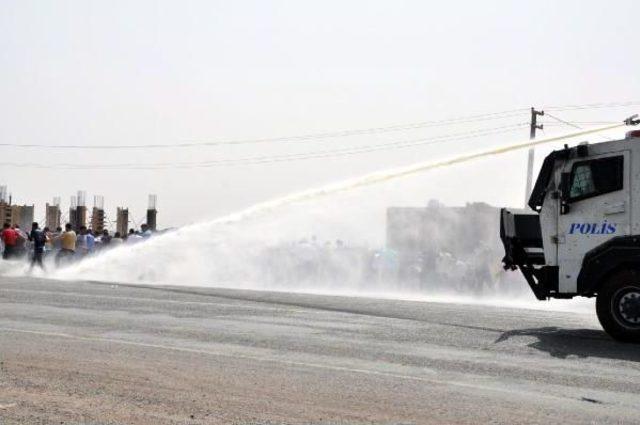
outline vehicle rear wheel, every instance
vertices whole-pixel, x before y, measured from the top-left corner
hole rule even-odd
[[[640,343],[640,272],[633,270],[625,270],[610,277],[599,290],[596,303],[596,312],[601,325],[608,334],[619,341]]]

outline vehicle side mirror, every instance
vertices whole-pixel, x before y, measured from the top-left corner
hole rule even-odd
[[[570,210],[569,206],[568,201],[570,197],[570,187],[571,173],[565,172],[561,173],[560,186],[560,214],[567,214]]]

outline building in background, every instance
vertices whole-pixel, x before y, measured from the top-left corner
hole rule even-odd
[[[1,226],[5,223],[11,223],[12,219],[11,202],[11,198],[8,194],[6,185],[2,185],[0,188],[0,218],[2,221]]]
[[[128,208],[124,208],[118,207],[117,209],[116,228],[116,232],[119,232],[123,236],[127,235],[129,222],[129,213]]]
[[[104,198],[103,196],[97,195],[94,198],[94,205],[92,210],[91,221],[91,228],[94,234],[101,234],[105,228]]]
[[[70,202],[69,213],[68,222],[74,230],[78,228],[79,226],[77,225],[78,221],[77,216],[77,197],[75,196],[71,196],[70,198]]]
[[[68,218],[62,211],[60,197],[54,197],[52,203],[46,203],[45,207],[44,222],[39,224],[52,230],[69,223],[76,232],[83,226],[91,228],[95,233],[101,233],[107,228],[111,229],[111,225],[115,224],[115,232],[120,232],[123,236],[127,234],[130,225],[129,208],[117,207],[117,216],[115,222],[108,220],[104,205],[104,197],[100,195],[95,195],[92,210],[88,210],[86,202],[87,196],[86,191],[79,190],[75,196],[71,196],[68,211]],[[7,185],[0,185],[0,227],[4,222],[13,225],[18,225],[26,230],[30,229],[34,219],[34,205],[12,205],[12,198],[7,189]],[[146,213],[146,222],[152,231],[157,231],[157,195],[151,194],[148,198],[148,207]]]
[[[34,205],[11,205],[7,203],[2,203],[0,206],[0,216],[4,219],[4,223],[9,223],[13,226],[17,225],[24,229],[29,230],[34,220]]]
[[[149,227],[150,230],[155,232],[157,229],[157,211],[156,207],[157,201],[157,195],[153,194],[150,194],[148,200],[148,206],[146,218],[146,223]]]
[[[46,204],[45,226],[52,230],[56,229],[56,228],[61,226],[61,220],[60,197],[54,197],[52,204]]]
[[[7,186],[5,185],[0,185],[0,203],[5,204],[11,204],[11,200],[7,190]]]
[[[5,203],[0,203],[0,220],[2,221],[2,225],[5,223],[10,223],[11,225],[12,214],[11,210],[10,205],[9,205]]]
[[[34,221],[34,205],[23,205],[19,206],[14,204],[12,207],[15,213],[15,219],[14,224],[19,224],[21,229],[28,231],[31,229],[32,224]]]
[[[484,203],[470,203],[462,207],[448,207],[436,201],[431,201],[427,207],[391,207],[387,209],[386,244],[388,248],[401,252],[426,252],[435,248],[461,254],[477,249],[479,245],[485,244],[501,247],[498,231],[493,231],[499,227],[499,209]]]
[[[77,193],[77,205],[75,213],[76,217],[75,216],[76,222],[74,228],[75,231],[79,231],[81,227],[87,227],[87,218],[86,195],[86,191],[79,190]]]
[[[29,230],[34,220],[34,205],[16,205],[12,204],[11,195],[8,195],[7,186],[0,186],[0,219],[2,220],[2,224],[8,223],[14,226],[18,225],[23,229]]]

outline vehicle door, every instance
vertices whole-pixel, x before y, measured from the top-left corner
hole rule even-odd
[[[620,151],[618,152],[572,159],[565,164],[561,181],[561,193],[562,201],[559,206],[558,223],[558,239],[559,293],[577,293],[577,279],[581,268],[584,254],[615,236],[627,235],[631,234],[630,223],[630,151]]]

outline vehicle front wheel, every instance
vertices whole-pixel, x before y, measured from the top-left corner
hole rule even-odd
[[[640,272],[633,270],[625,270],[610,277],[599,290],[596,302],[596,310],[599,321],[606,332],[618,341],[640,343]]]

